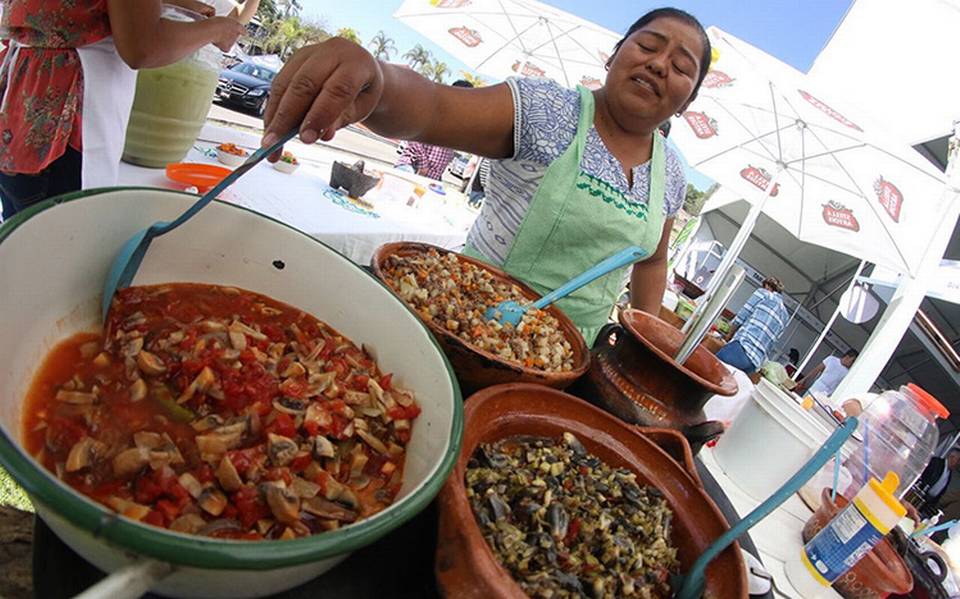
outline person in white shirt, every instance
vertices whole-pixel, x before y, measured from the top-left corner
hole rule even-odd
[[[840,358],[833,356],[828,357],[805,376],[798,380],[797,392],[801,394],[805,391],[814,392],[830,397],[846,375],[859,354],[858,350],[850,349]]]

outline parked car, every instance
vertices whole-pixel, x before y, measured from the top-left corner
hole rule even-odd
[[[224,104],[238,106],[252,111],[258,116],[262,116],[266,107],[271,84],[277,72],[266,67],[248,62],[243,62],[221,72],[215,96]]]

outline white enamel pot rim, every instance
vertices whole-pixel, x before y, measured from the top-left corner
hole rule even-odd
[[[419,323],[442,360],[452,384],[453,406],[448,443],[431,476],[407,495],[382,512],[368,519],[332,532],[298,539],[281,541],[235,541],[179,534],[124,518],[71,489],[38,464],[4,428],[0,426],[0,462],[33,498],[73,525],[112,545],[143,556],[172,564],[214,570],[268,570],[310,563],[348,553],[370,544],[412,518],[432,501],[451,471],[459,453],[463,430],[462,397],[451,366],[436,342],[423,325]],[[15,230],[37,214],[58,205],[105,193],[122,191],[167,192],[196,199],[195,195],[155,188],[120,187],[87,190],[53,198],[32,206],[0,225],[0,245]],[[312,242],[326,246],[319,241],[279,221],[239,206],[217,201],[224,206],[250,213],[286,228]],[[367,276],[386,290],[382,282],[357,266],[357,276]]]

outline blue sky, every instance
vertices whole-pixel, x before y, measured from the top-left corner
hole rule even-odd
[[[674,0],[670,5],[690,12],[706,26],[715,25],[804,72],[808,70],[851,4],[852,0]],[[323,22],[332,32],[342,27],[353,27],[365,42],[381,30],[394,39],[400,56],[418,42],[449,65],[456,75],[466,66],[391,16],[401,4],[402,0],[361,0],[332,2],[319,0],[301,0],[304,7],[303,16]],[[575,14],[617,32],[624,32],[634,20],[649,9],[666,5],[659,3],[632,3],[621,0],[541,0],[555,7]],[[689,179],[696,187],[703,188],[709,185],[709,180],[692,172]],[[394,56],[393,60],[400,61],[399,56]]]

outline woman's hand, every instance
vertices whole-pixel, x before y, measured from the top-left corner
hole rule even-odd
[[[229,52],[237,41],[246,31],[244,26],[234,19],[227,17],[213,17],[207,20],[210,26],[214,28],[214,36],[212,43],[223,52]]]
[[[263,142],[264,146],[270,145],[281,135],[295,128],[299,128],[301,140],[308,144],[319,140],[330,141],[338,129],[355,122],[361,121],[371,114],[377,106],[383,93],[383,73],[377,60],[361,46],[341,38],[333,38],[322,43],[298,50],[274,79],[264,120],[266,133]]]

